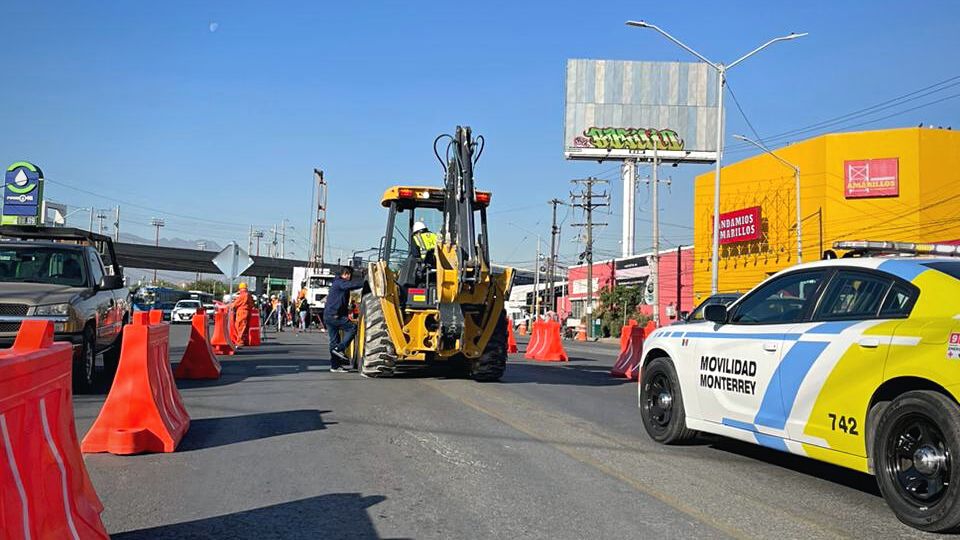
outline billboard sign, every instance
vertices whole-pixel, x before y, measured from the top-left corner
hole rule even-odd
[[[891,197],[899,197],[898,158],[884,158],[882,159],[850,160],[844,161],[844,175],[845,199]]]
[[[564,149],[566,159],[605,160],[651,159],[656,145],[658,159],[668,162],[706,163],[715,161],[717,132],[716,75],[707,64],[676,62],[647,62],[571,59],[567,61]]]
[[[615,262],[615,275],[616,283],[620,285],[636,285],[644,282],[650,274],[650,268],[648,264],[648,259],[645,255],[623,259],[617,259]]]
[[[2,216],[2,224],[9,225],[40,225],[40,214],[42,198],[43,174],[39,167],[29,162],[21,161],[8,166],[5,176]]]
[[[761,207],[757,206],[720,214],[720,244],[730,244],[760,240],[761,236]]]

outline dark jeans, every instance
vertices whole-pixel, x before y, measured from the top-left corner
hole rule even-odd
[[[345,317],[324,317],[324,323],[327,329],[330,348],[331,353],[335,350],[340,352],[344,352],[351,342],[356,334],[357,328],[355,324]],[[332,354],[331,355],[331,367],[336,368],[341,366],[341,360]]]

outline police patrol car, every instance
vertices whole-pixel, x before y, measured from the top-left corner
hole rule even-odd
[[[960,246],[879,242],[838,242],[835,249],[849,250],[845,258],[798,265],[767,279],[731,306],[713,305],[706,308],[705,322],[658,329],[645,343],[638,401],[646,431],[656,441],[670,445],[692,437],[698,431],[722,435],[874,474],[886,501],[901,521],[919,529],[942,532],[960,528],[960,262]]]

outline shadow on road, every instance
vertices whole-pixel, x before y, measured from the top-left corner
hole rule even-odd
[[[579,365],[575,363],[546,363],[542,364],[527,362],[509,362],[505,376],[500,383],[513,384],[537,384],[587,386],[617,386],[636,382],[610,376],[610,367],[604,366]],[[574,362],[581,362],[581,358],[570,358]]]
[[[278,359],[259,359],[257,353],[250,354],[251,350],[245,350],[236,356],[220,358],[222,370],[220,379],[211,380],[177,380],[177,386],[182,389],[216,387],[234,384],[250,378],[289,375],[310,371],[321,371],[329,368],[330,362],[325,354],[323,358],[313,357],[308,359],[301,356],[290,356]],[[288,350],[272,350],[269,354],[288,354]],[[172,369],[176,369],[176,363]]]
[[[285,435],[326,429],[327,425],[335,425],[335,422],[323,422],[322,415],[331,412],[327,410],[292,410],[227,417],[191,419],[190,427],[177,450],[181,452],[211,448],[249,441]]]
[[[363,540],[379,538],[367,510],[387,499],[383,495],[366,496],[358,493],[339,493],[325,495],[214,517],[110,535],[113,540],[136,540],[199,539],[220,538],[260,540],[277,539],[354,539]]]

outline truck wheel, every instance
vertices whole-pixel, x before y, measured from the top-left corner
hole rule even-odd
[[[643,424],[649,436],[656,441],[663,444],[674,444],[683,442],[694,437],[696,432],[685,427],[685,414],[680,384],[671,360],[665,356],[651,360],[642,370],[639,399]]]
[[[364,328],[363,332],[362,359],[360,371],[363,376],[375,378],[392,376],[394,374],[396,359],[396,351],[389,335],[384,313],[379,299],[371,293],[363,297],[363,320]]]
[[[507,358],[507,343],[508,337],[507,322],[505,314],[501,312],[493,332],[481,356],[472,362],[471,376],[475,381],[484,382],[492,382],[500,380],[506,368]]]
[[[75,393],[91,393],[94,387],[96,368],[95,362],[96,358],[96,349],[94,332],[92,328],[88,327],[84,330],[81,346],[73,358],[73,369],[72,371],[73,389]]]
[[[960,455],[960,409],[954,401],[935,391],[912,391],[899,396],[884,410],[878,423],[873,447],[875,471],[881,492],[898,519],[915,528],[930,532],[948,532],[960,529],[960,466],[952,464],[953,457]]]

